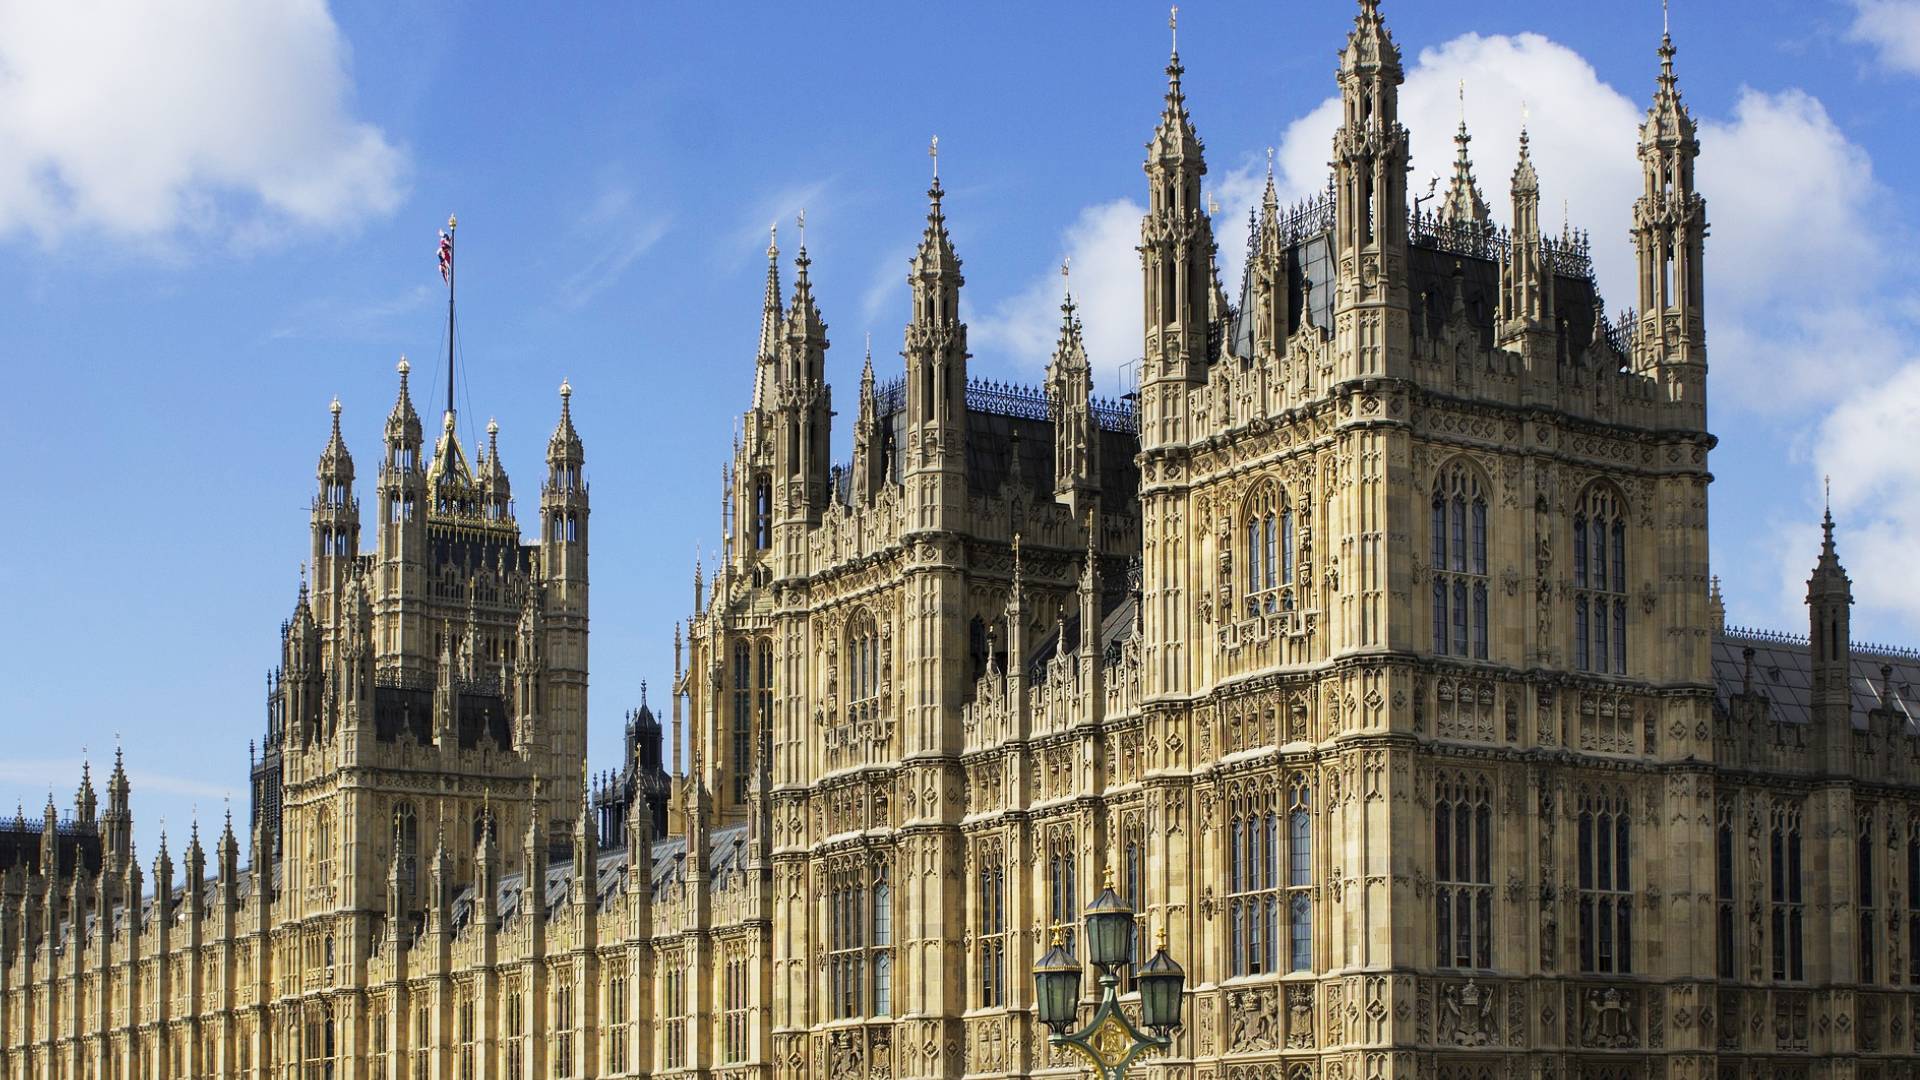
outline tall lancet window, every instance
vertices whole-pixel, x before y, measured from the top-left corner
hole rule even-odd
[[[1628,629],[1626,518],[1622,498],[1610,486],[1596,485],[1588,490],[1578,503],[1572,525],[1572,553],[1574,596],[1574,668],[1585,671],[1618,674],[1626,674]]]
[[[1434,805],[1436,964],[1442,967],[1491,968],[1493,879],[1492,866],[1491,789],[1484,777],[1453,776],[1440,780]]]
[[[1782,801],[1775,804],[1771,813],[1769,845],[1770,878],[1769,885],[1772,976],[1775,980],[1796,981],[1804,979],[1804,893],[1802,875],[1801,811],[1797,804]]]
[[[1257,485],[1247,501],[1243,521],[1243,589],[1245,597],[1245,613],[1249,617],[1293,609],[1293,593],[1295,520],[1291,506],[1283,491],[1271,481]]]
[[[753,656],[751,643],[745,640],[735,642],[733,686],[734,692],[731,749],[732,794],[736,803],[743,803],[747,796],[750,769],[753,696],[752,665]]]
[[[1858,982],[1873,983],[1877,978],[1876,961],[1878,954],[1876,928],[1880,922],[1875,887],[1874,809],[1870,806],[1861,806],[1857,812],[1855,872],[1857,889],[1857,926]]]
[[[1616,790],[1582,791],[1577,824],[1579,961],[1582,972],[1629,974],[1632,970],[1632,905],[1630,824],[1629,801],[1624,793]]]
[[[1488,659],[1489,635],[1488,505],[1485,489],[1477,473],[1458,462],[1443,471],[1432,493],[1430,523],[1432,594],[1432,652],[1442,655]]]
[[[770,479],[766,475],[762,474],[755,477],[753,484],[753,527],[754,549],[759,550],[768,550],[771,546],[772,506],[772,496]]]

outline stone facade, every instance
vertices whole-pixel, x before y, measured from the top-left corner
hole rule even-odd
[[[227,1076],[377,1078],[676,1076],[725,1080],[871,1080],[1077,1073],[1032,1020],[1030,966],[1056,928],[1069,934],[1107,869],[1190,973],[1186,1025],[1157,1067],[1182,1080],[1911,1080],[1920,1021],[1920,654],[1849,643],[1850,588],[1827,520],[1803,639],[1728,628],[1707,564],[1708,434],[1697,145],[1663,39],[1657,88],[1640,135],[1637,308],[1606,319],[1579,234],[1543,235],[1525,136],[1511,177],[1512,227],[1492,228],[1460,132],[1453,188],[1434,214],[1408,212],[1400,57],[1373,0],[1364,0],[1338,67],[1343,113],[1326,197],[1258,211],[1237,301],[1222,287],[1177,54],[1148,159],[1139,391],[1126,403],[1098,402],[1071,299],[1041,390],[970,380],[960,271],[937,177],[909,280],[914,302],[898,380],[862,373],[849,464],[832,463],[826,332],[801,248],[789,296],[772,247],[751,394],[725,490],[726,549],[710,574],[697,570],[671,691],[672,778],[651,709],[630,715],[623,774],[584,783],[588,487],[564,395],[534,544],[522,544],[496,451],[469,469],[451,423],[428,461],[405,383],[387,430],[375,553],[361,554],[351,461],[335,425],[314,505],[313,573],[289,622],[255,781],[250,869],[228,824],[209,861],[194,835],[180,886],[163,845],[148,896],[130,843],[129,785],[117,764],[102,815],[85,780],[71,819],[0,829],[0,1075],[12,1080]]]

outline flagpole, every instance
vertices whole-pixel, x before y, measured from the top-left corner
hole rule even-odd
[[[455,295],[453,245],[457,222],[454,216],[450,215],[447,223],[449,255],[448,264],[449,305],[448,322],[448,376],[446,413],[450,416],[455,412],[454,382],[455,344],[454,338],[455,328]]]

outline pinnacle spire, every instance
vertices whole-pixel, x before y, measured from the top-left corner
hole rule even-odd
[[[548,458],[550,463],[559,460],[571,460],[577,462],[582,454],[582,443],[571,419],[570,402],[573,391],[569,381],[564,378],[558,390],[561,401],[561,410],[559,419],[549,445]]]
[[[1173,47],[1165,72],[1168,80],[1162,114],[1149,147],[1150,159],[1164,161],[1175,161],[1191,157],[1197,160],[1202,152],[1202,145],[1196,133],[1186,104],[1182,82],[1184,71],[1177,49],[1177,18],[1178,6],[1171,9],[1169,28],[1174,34]]]
[[[1489,222],[1489,210],[1473,176],[1469,147],[1471,141],[1464,115],[1464,81],[1460,83],[1461,116],[1455,136],[1456,152],[1453,176],[1440,209],[1440,218],[1449,224],[1485,227]]]
[[[386,424],[386,438],[389,443],[397,442],[417,446],[422,440],[422,428],[420,418],[411,400],[409,387],[410,363],[403,354],[395,368],[400,377],[397,398]]]
[[[776,353],[780,326],[785,316],[782,306],[778,264],[779,252],[777,244],[777,222],[769,226],[769,243],[766,253],[768,261],[764,296],[759,358],[762,363],[770,363]]]

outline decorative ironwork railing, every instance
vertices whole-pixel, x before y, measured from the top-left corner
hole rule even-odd
[[[1725,630],[1725,637],[1771,644],[1810,647],[1810,638],[1803,634],[1749,627],[1730,625]],[[1920,660],[1920,648],[1854,641],[1848,646],[1853,653],[1912,660]]]
[[[1045,421],[1053,419],[1052,403],[1042,389],[992,380],[968,380],[964,403],[969,410],[1014,418]],[[1132,434],[1138,431],[1137,413],[1132,402],[1094,397],[1090,404],[1096,422],[1102,430]],[[877,415],[883,416],[902,411],[905,406],[905,378],[896,378],[878,386],[875,390]]]

